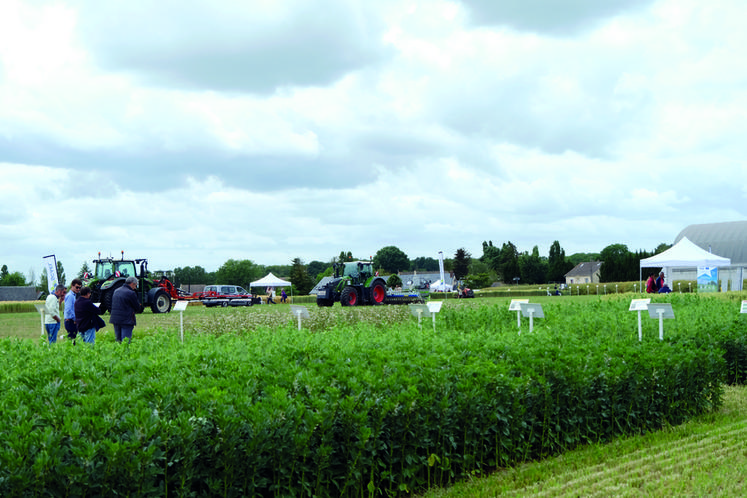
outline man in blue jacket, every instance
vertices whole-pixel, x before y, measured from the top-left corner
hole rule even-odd
[[[141,304],[135,291],[138,286],[138,281],[136,277],[130,276],[125,280],[125,284],[114,291],[112,298],[112,307],[109,321],[114,327],[116,341],[121,343],[124,338],[128,338],[128,343],[131,342],[134,327],[136,324],[135,314],[143,311],[143,307]]]

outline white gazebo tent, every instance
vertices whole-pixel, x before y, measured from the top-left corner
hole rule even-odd
[[[291,296],[292,294],[292,283],[275,276],[274,274],[270,272],[264,277],[256,281],[250,283],[250,287],[280,287],[291,286]]]
[[[639,271],[639,278],[642,285],[642,268],[660,267],[664,269],[665,276],[670,276],[669,268],[696,267],[716,267],[729,266],[732,260],[711,253],[701,248],[692,242],[687,237],[683,237],[680,241],[669,249],[661,253],[645,259],[640,260]]]

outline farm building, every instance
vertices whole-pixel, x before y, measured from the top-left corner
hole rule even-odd
[[[747,275],[747,221],[727,222],[689,225],[680,232],[674,240],[674,244],[678,243],[683,237],[687,237],[690,241],[701,248],[714,254],[731,260],[731,266],[719,268],[719,279],[721,283],[722,289],[742,290],[744,279]],[[674,268],[670,270],[672,275],[667,279],[671,282],[677,280],[697,280],[697,268]]]
[[[599,261],[593,261],[591,262],[584,262],[580,263],[567,273],[565,275],[566,285],[576,284],[600,283],[600,270],[603,262]]]

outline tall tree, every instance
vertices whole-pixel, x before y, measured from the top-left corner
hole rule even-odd
[[[492,241],[483,241],[482,246],[483,250],[483,254],[480,258],[481,261],[487,264],[490,269],[494,271],[497,275],[502,276],[500,265],[500,257],[501,251],[498,247],[493,245]]]
[[[410,269],[414,271],[434,272],[439,270],[439,264],[437,259],[430,257],[421,257],[416,258],[412,260]]]
[[[569,272],[575,265],[566,260],[565,252],[560,245],[559,241],[555,240],[552,244],[549,251],[547,279],[548,282],[560,282],[564,281],[565,274]]]
[[[212,283],[211,282],[205,269],[200,266],[192,267],[188,266],[183,268],[178,267],[173,270],[175,282],[179,285],[208,284]]]
[[[340,255],[338,257],[337,261],[340,262],[344,262],[351,261],[353,260],[353,256],[351,251],[345,252],[346,251],[341,251]]]
[[[294,294],[299,295],[304,295],[309,293],[314,284],[308,274],[307,269],[300,258],[293,258],[290,270],[290,279],[294,290]]]
[[[59,284],[64,285],[66,285],[66,278],[64,269],[61,261],[59,259],[56,264],[57,264],[57,276]]]
[[[239,260],[229,259],[220,267],[216,273],[216,278],[219,284],[228,284],[237,285],[248,288],[251,282],[259,279],[261,270],[250,260]]]
[[[452,269],[454,274],[454,278],[459,281],[466,277],[469,272],[469,268],[471,261],[471,254],[467,250],[463,248],[459,248],[456,252],[454,258]]]
[[[637,277],[637,262],[635,262],[635,256],[630,252],[625,244],[610,244],[602,250],[600,254],[600,258],[603,263],[600,270],[600,281],[605,282],[626,281],[635,280]]]
[[[408,270],[410,266],[410,262],[407,255],[397,247],[393,246],[387,246],[380,249],[373,258],[374,267],[382,269],[388,273],[395,273]]]
[[[2,266],[0,269],[0,283],[4,279],[9,275],[9,271],[7,265],[2,265]]]
[[[327,268],[331,268],[331,264],[325,262],[314,260],[307,264],[307,271],[309,275],[315,283],[320,279],[319,275],[324,272]]]
[[[518,260],[518,251],[515,245],[509,241],[503,244],[500,253],[500,272],[504,283],[511,283],[515,277],[520,277],[520,270]]]
[[[529,284],[537,284],[546,282],[546,277],[548,265],[547,261],[539,255],[539,251],[538,246],[535,245],[531,254],[525,253],[519,256],[519,265],[521,277],[521,282]]]
[[[83,278],[85,274],[89,274],[93,272],[85,261],[84,262],[80,269],[78,273],[77,278]]]

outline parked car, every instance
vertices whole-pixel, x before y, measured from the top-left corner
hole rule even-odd
[[[250,292],[239,286],[233,285],[206,285],[201,295],[201,299],[204,305],[208,307],[219,306],[223,307],[232,306],[251,306],[253,303],[253,298]]]

